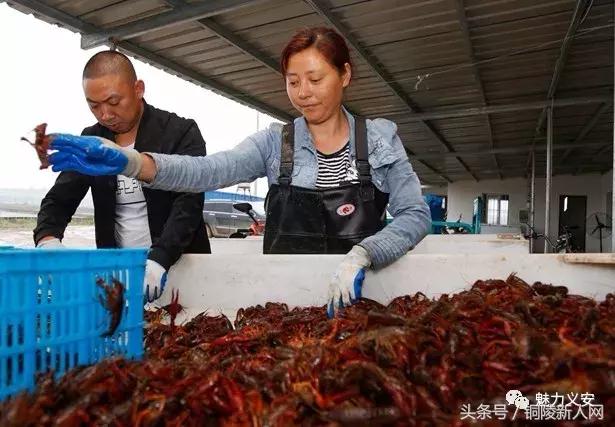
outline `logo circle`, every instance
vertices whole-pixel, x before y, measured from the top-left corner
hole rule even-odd
[[[336,213],[340,216],[347,216],[351,214],[355,211],[355,206],[352,204],[346,204],[339,206],[336,211]]]

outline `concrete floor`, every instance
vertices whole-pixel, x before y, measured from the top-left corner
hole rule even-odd
[[[64,244],[69,247],[95,247],[94,226],[69,226],[65,233]],[[11,245],[25,248],[34,246],[32,230],[20,228],[8,228],[4,229],[0,229],[0,245]]]
[[[260,253],[262,250],[262,238],[254,237],[256,238],[238,239],[214,238],[210,239],[211,246],[214,253]],[[69,226],[66,231],[63,243],[68,247],[90,248],[95,247],[95,243],[94,226]],[[0,229],[0,245],[10,245],[22,248],[30,248],[34,246],[32,230],[21,228],[7,228],[5,229]]]

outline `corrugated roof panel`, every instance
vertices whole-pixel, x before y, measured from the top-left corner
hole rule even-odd
[[[183,63],[197,65],[214,70],[221,65],[226,65],[226,64],[250,61],[257,61],[249,55],[238,53],[236,48],[227,44],[224,45],[218,48],[197,52],[190,54],[182,55],[181,59]]]
[[[443,6],[447,1],[442,0],[423,2],[402,2],[391,0],[383,0],[376,2],[361,2],[346,6],[332,8],[332,12],[344,23],[352,26],[360,34],[364,31],[368,34],[375,32],[380,33],[383,27],[389,25],[391,32],[383,35],[391,37],[389,41],[399,39],[395,33],[396,29],[404,30],[410,27],[425,26],[447,22],[454,21],[451,9]]]
[[[550,14],[536,16],[522,20],[511,20],[488,25],[478,25],[478,22],[470,28],[472,42],[478,44],[487,42],[494,39],[513,39],[520,35],[524,35],[531,32],[547,33],[556,32],[560,34],[564,34],[570,23],[571,10],[566,10]]]
[[[509,98],[524,95],[542,94],[547,92],[550,80],[550,76],[533,76],[520,79],[500,80],[496,82],[485,82],[485,89],[490,100],[493,100],[499,98]]]
[[[259,65],[252,68],[246,68],[238,71],[222,74],[227,82],[232,82],[236,81],[245,84],[249,84],[260,83],[274,86],[276,89],[280,89],[280,84],[285,84],[280,75],[278,80],[272,80],[271,75],[273,71],[263,66]],[[215,76],[219,74],[212,73],[211,75]]]
[[[217,17],[216,21],[221,24],[238,31],[259,26],[268,26],[275,23],[286,21],[290,19],[314,13],[307,4],[301,1],[293,0],[271,0],[269,1],[256,4],[253,6],[248,6],[232,12],[223,14]]]
[[[45,3],[60,9],[74,16],[81,17],[89,13],[94,13],[97,11],[116,4],[125,2],[125,0],[50,0]]]
[[[516,20],[520,20],[569,10],[571,13],[575,4],[574,0],[545,0],[538,2],[531,0],[507,0],[487,1],[473,0],[466,3],[466,13],[469,23],[473,26],[480,26],[489,25]]]
[[[486,131],[485,126],[485,120],[484,116],[468,116],[470,117],[451,118],[431,121],[438,129],[443,130],[451,129],[466,130],[471,133],[475,129],[480,129]]]
[[[140,44],[152,41],[162,41],[166,39],[172,39],[176,34],[180,34],[195,31],[199,31],[203,28],[195,22],[185,22],[185,23],[174,25],[155,30],[150,31],[130,39],[135,43]]]
[[[564,75],[561,79],[559,85],[562,91],[569,90],[579,89],[583,90],[588,87],[600,87],[607,88],[611,86],[613,82],[613,68],[607,65],[607,66],[581,70],[574,70]]]
[[[374,68],[353,51],[354,79],[345,96],[348,107],[358,113],[373,117],[396,115],[399,134],[407,148],[427,155],[448,150],[422,122],[409,122],[410,109],[400,97],[407,97],[422,111],[479,107],[484,104],[474,69],[476,69],[489,105],[544,101],[564,37],[575,8],[575,0],[463,0],[470,36],[465,39],[454,3],[448,0],[409,1],[405,0],[328,0],[329,14],[338,20],[369,54],[388,77],[386,83],[374,73]],[[282,116],[296,115],[286,95],[283,79],[267,65],[277,66],[281,50],[297,28],[325,24],[325,20],[305,2],[297,0],[261,0],[200,22],[193,21],[149,31],[127,40],[154,63],[162,57],[165,68],[178,69],[191,80],[200,75],[205,82],[213,82],[216,90],[230,97]],[[613,95],[613,1],[594,0],[570,47],[556,92],[556,99]],[[116,26],[169,10],[180,1],[144,0],[129,1],[107,0],[49,0],[40,3],[58,8],[42,18],[49,22],[59,22],[75,28]],[[426,121],[453,149],[470,152],[462,154],[464,161],[479,179],[499,176],[493,157],[488,153],[491,146],[486,116],[482,115]],[[530,143],[544,144],[544,134],[535,139],[535,129],[541,109],[489,114],[495,148],[515,149],[514,153],[497,155],[504,176],[521,176],[525,171]],[[558,144],[572,142],[598,109],[599,104],[556,109],[554,134]],[[445,154],[425,161],[453,179],[473,179],[453,155]],[[587,143],[612,142],[612,107],[610,112],[605,112],[583,140]],[[434,183],[445,181],[417,159],[412,159],[418,174]],[[572,165],[588,161],[597,150],[591,149],[589,158],[581,151],[565,160]],[[260,57],[253,57],[222,37],[239,38],[240,45]],[[222,28],[223,36],[205,28],[210,24]],[[539,153],[539,169],[544,170],[544,153]],[[473,51],[476,63],[472,64],[468,48]],[[391,86],[401,91],[398,97]],[[564,153],[556,151],[556,158]]]
[[[81,19],[104,29],[114,27],[143,19],[169,10],[171,8],[162,0],[130,0],[109,4],[108,6],[78,15]]]
[[[197,53],[201,50],[208,50],[220,48],[229,45],[197,24],[191,23],[189,28],[183,28],[179,31],[162,37],[140,42],[141,46],[149,49],[155,52],[160,52],[166,56],[168,50],[172,53],[174,49],[186,46],[198,45],[198,49],[193,49],[188,52],[180,52],[185,55],[193,53]]]

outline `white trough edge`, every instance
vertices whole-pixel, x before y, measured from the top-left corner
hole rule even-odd
[[[180,303],[187,309],[178,321],[184,321],[203,311],[211,315],[223,313],[233,321],[237,309],[268,302],[282,302],[293,306],[318,306],[325,305],[329,279],[344,256],[338,255],[278,255],[246,254],[183,255],[171,270],[163,296],[157,302],[157,306],[170,303],[171,289],[179,289]],[[513,272],[530,284],[536,281],[567,286],[570,292],[602,300],[608,292],[615,292],[615,254],[570,254],[566,255],[552,254],[487,254],[457,255],[411,254],[378,271],[367,271],[362,295],[385,304],[397,296],[422,292],[429,297],[437,297],[444,293],[452,294],[468,288],[478,279],[504,279]]]

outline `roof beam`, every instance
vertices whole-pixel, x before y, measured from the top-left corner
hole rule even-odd
[[[168,72],[179,76],[200,86],[213,91],[235,101],[265,113],[285,122],[289,122],[295,119],[292,115],[284,111],[270,106],[252,97],[238,93],[234,89],[215,80],[141,47],[133,43],[124,41],[117,44],[118,49],[142,59],[151,64]],[[97,31],[98,28],[38,0],[10,0],[10,3],[17,4],[27,9],[31,12],[45,17],[49,20],[63,25],[76,32],[88,32]]]
[[[84,50],[97,47],[104,45],[109,42],[117,43],[120,41],[136,37],[150,32],[217,15],[235,10],[255,3],[263,0],[208,0],[210,1],[176,6],[172,10],[154,16],[106,30],[99,30],[82,35],[81,46]]]
[[[50,6],[38,0],[9,0],[7,3],[21,6],[36,15],[40,15],[58,24],[62,27],[67,28],[73,32],[82,33],[92,31],[96,31],[97,27],[82,20],[66,13],[60,10]]]
[[[196,21],[200,26],[206,29],[233,46],[240,50],[244,53],[252,57],[271,70],[280,75],[279,64],[266,54],[260,51],[254,46],[235,34],[233,31],[215,21],[211,18],[204,18]],[[189,5],[183,0],[165,0],[166,3],[175,8],[181,8]]]
[[[607,144],[603,144],[601,148],[595,153],[595,157],[599,156],[613,147],[613,146],[610,142]]]
[[[483,106],[487,106],[487,102],[484,87],[476,62],[477,62],[472,44],[467,18],[465,10],[464,0],[456,0],[455,3],[456,10],[463,37],[462,38],[468,55],[470,59],[472,73],[478,87],[481,100]],[[487,113],[485,116],[485,122],[487,130],[487,134],[490,145],[492,149],[495,148],[492,126],[490,118]],[[493,153],[493,160],[497,169],[500,170],[500,166],[496,155]],[[499,179],[503,178],[501,172],[498,172]]]
[[[602,115],[604,113],[611,107],[612,103],[608,102],[601,105],[595,112],[587,123],[586,123],[577,136],[573,141],[572,144],[576,144],[582,142],[587,135],[595,126]],[[574,149],[572,148],[568,148],[559,161],[560,163],[564,163],[567,159]]]
[[[420,163],[428,169],[437,175],[441,177],[447,182],[449,183],[453,183],[452,179],[442,172],[430,164],[420,159]]]
[[[255,47],[238,36],[232,31],[209,18],[197,20],[198,24],[212,32],[246,54],[252,57],[271,70],[278,74],[280,74],[279,64],[269,56],[260,51]]]
[[[575,176],[579,175],[588,174],[594,174],[599,173],[602,175],[604,175],[612,170],[612,164],[608,163],[602,165],[589,165],[581,166],[574,170],[571,175]],[[568,174],[570,172],[561,173],[561,172],[557,175]],[[597,166],[599,169],[594,168]]]
[[[387,114],[386,117],[404,122],[416,122],[424,120],[435,120],[449,118],[457,118],[491,114],[508,113],[513,112],[542,109],[547,106],[551,105],[551,101],[543,100],[542,101],[518,103],[489,105],[482,107],[458,108],[443,109],[412,114],[402,113],[397,113]],[[595,96],[562,98],[553,100],[553,106],[558,107],[604,103],[612,100],[611,96],[605,95],[603,96]]]
[[[423,160],[419,159],[417,159],[418,161],[428,169],[434,173],[442,178],[449,183],[450,183],[454,182],[450,179],[450,177],[427,162]],[[404,147],[406,152],[409,157],[416,157],[415,153],[411,150],[406,147]]]
[[[504,166],[503,171],[507,179],[522,178],[527,179],[525,168],[518,169],[512,168],[505,168]],[[610,168],[607,170],[601,169],[591,170],[584,172],[589,168],[582,168],[580,174],[595,174],[600,173],[604,174],[609,172]],[[575,176],[575,172],[565,171],[561,172],[553,173],[553,176],[571,175]],[[493,174],[497,172],[495,171],[489,170],[485,170],[484,173],[487,174]]]
[[[569,26],[564,38],[560,49],[560,53],[557,59],[547,94],[547,100],[550,101],[554,100],[558,84],[562,73],[564,69],[570,47],[581,22],[583,16],[593,2],[593,0],[577,0]],[[535,144],[535,139],[542,133],[542,129],[546,115],[546,106],[540,113],[532,142],[532,150],[528,156],[526,168],[529,170],[531,159],[531,153]]]
[[[563,72],[567,58],[569,49],[582,20],[584,15],[593,2],[593,0],[577,0],[576,7],[571,22],[561,46],[560,53],[556,62],[554,73],[551,80],[547,96],[547,100],[554,98],[561,75]],[[540,115],[543,122],[546,115],[545,111],[545,116]]]
[[[613,144],[610,142],[606,144],[601,144],[601,146],[598,151],[595,152],[593,156],[595,158],[600,158],[601,155],[608,150],[613,148]],[[573,173],[573,175],[577,175],[582,173],[586,168],[587,170],[587,166],[578,166],[577,164],[577,168]],[[605,171],[608,172],[611,168],[612,170],[612,165]]]
[[[164,0],[169,6],[173,7],[177,7],[185,5],[187,3],[183,0]]]
[[[602,171],[605,167],[610,166],[612,162],[603,162],[599,163],[590,163],[580,164],[579,167],[572,165],[564,169],[560,169],[557,173],[553,172],[553,176],[558,175],[573,175],[577,170],[586,171],[583,173],[588,173]],[[524,176],[524,166],[519,167],[515,166],[508,167],[504,166],[503,171],[507,176],[514,175],[518,173],[520,176]],[[482,171],[486,174],[492,174],[498,172],[494,169],[486,169]],[[537,167],[544,172],[545,168],[545,165]],[[537,179],[544,179],[544,177],[537,176]]]
[[[215,80],[150,51],[130,42],[120,42],[117,46],[119,49],[138,57],[173,74],[177,74],[183,79],[190,81],[200,86],[224,96],[241,104],[246,105],[278,119],[284,122],[293,122],[294,116],[282,110],[270,106],[250,96],[239,93],[235,90]]]
[[[608,161],[611,159],[607,159],[607,161],[587,163],[583,163],[576,165],[568,165],[565,167],[559,169],[558,174],[562,174],[562,171],[566,171],[567,174],[570,171],[574,170],[573,173],[579,170],[595,170],[597,169],[601,171],[604,167],[612,165],[612,161]]]
[[[490,156],[496,154],[523,154],[528,152],[531,148],[531,144],[526,144],[526,145],[514,147],[500,147],[486,150],[466,151],[451,153],[447,152],[435,153],[425,153],[413,154],[414,158],[427,160],[431,159],[450,158],[459,155],[466,157],[473,157]],[[607,149],[611,146],[610,144],[606,146],[602,143],[579,143],[575,144],[561,144],[553,147],[553,149],[558,151],[577,148],[594,148],[598,149],[602,148]],[[546,151],[546,147],[542,145],[535,147],[535,152]]]
[[[369,66],[382,82],[386,84],[390,89],[406,106],[413,113],[419,113],[422,111],[415,102],[404,92],[402,88],[372,54],[368,52],[350,32],[342,22],[331,13],[330,9],[326,6],[322,0],[303,0],[309,5],[331,26],[336,30]],[[418,121],[423,127],[428,135],[433,139],[444,146],[448,152],[456,152],[451,145],[442,135],[440,135],[432,125],[423,120]],[[459,162],[474,179],[478,181],[476,176],[458,156],[457,157]]]

